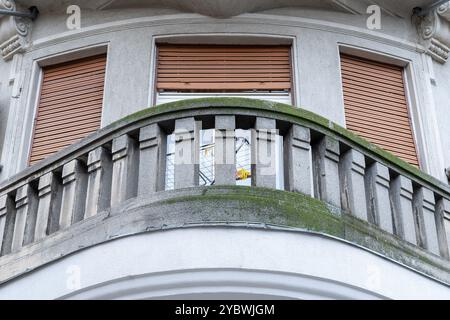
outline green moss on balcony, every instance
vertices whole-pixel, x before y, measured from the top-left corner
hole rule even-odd
[[[437,179],[427,174],[416,167],[404,161],[396,156],[337,124],[323,117],[305,109],[291,106],[286,104],[263,100],[255,99],[232,97],[214,97],[210,98],[204,98],[181,100],[159,105],[155,107],[145,109],[127,116],[115,122],[106,128],[115,127],[146,118],[162,114],[198,109],[225,107],[229,108],[246,109],[270,112],[274,112],[274,119],[278,116],[288,117],[293,121],[308,127],[319,128],[341,140],[353,143],[362,149],[382,159],[388,164],[392,165],[421,180],[445,190],[448,193],[450,193],[448,186]]]

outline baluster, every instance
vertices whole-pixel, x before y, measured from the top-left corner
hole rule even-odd
[[[215,116],[215,148],[214,152],[215,162],[215,185],[236,185],[236,166],[235,143],[235,116]]]
[[[313,146],[314,180],[314,188],[315,194],[318,198],[335,206],[336,207],[341,207],[339,173],[339,167],[338,169],[340,151],[339,142],[333,138],[325,135],[317,144]]]
[[[390,186],[392,203],[396,234],[400,236],[403,239],[417,246],[417,239],[412,200],[413,200],[413,188],[411,180],[403,176],[400,175],[391,181]]]
[[[152,124],[140,129],[139,142],[140,153],[139,170],[138,195],[143,196],[164,189],[164,183],[165,177],[164,173],[165,169],[165,156],[166,152],[165,141],[165,135],[158,124]]]
[[[86,169],[81,161],[82,160],[74,159],[63,166],[62,179],[63,189],[61,210],[60,215],[59,228],[64,229],[83,219],[84,215],[85,204],[87,188],[87,178]]]
[[[312,176],[311,159],[310,130],[307,128],[294,124],[293,124],[285,138],[284,144],[285,162],[285,182],[286,190],[294,192],[300,192],[307,195],[312,195]]]
[[[450,252],[449,254],[450,246],[450,200],[442,198],[437,201],[436,206],[437,211],[436,216],[436,221],[438,236],[440,252],[442,256],[448,259],[450,258]]]
[[[1,195],[0,198],[0,253],[2,248],[4,235],[5,234],[6,218],[7,210],[8,212],[7,205],[7,195]]]
[[[257,117],[255,123],[254,131],[252,129],[252,163],[252,185],[257,187],[276,188],[276,144],[275,146],[276,136],[275,132],[276,128],[276,121],[272,119]]]
[[[99,147],[90,152],[89,152],[87,164],[88,180],[87,189],[86,204],[84,216],[84,219],[94,216],[98,213],[108,208],[110,204],[112,173],[112,163],[111,156],[108,150],[103,147]]]
[[[12,199],[9,195],[5,194],[0,196],[0,254],[3,255],[7,254],[11,252],[11,248],[13,233],[15,213],[15,209],[14,204]]]
[[[435,219],[435,204],[434,193],[430,190],[424,187],[418,187],[414,194],[413,202],[415,211],[416,219],[417,223],[416,224],[416,232],[419,236],[419,245],[433,253],[439,255],[439,248],[438,241],[436,224]]]
[[[189,118],[179,119],[175,120],[175,142],[174,173],[175,189],[197,186],[199,183],[199,135],[200,127],[193,117]]]
[[[136,141],[127,135],[123,135],[113,140],[112,151],[113,168],[112,179],[111,202],[112,207],[116,206],[124,201],[137,196],[137,188],[139,160]]]
[[[363,154],[350,148],[342,157],[340,164],[340,178],[342,198],[342,208],[348,211],[353,215],[362,220],[368,221],[364,176],[365,174],[365,159]]]
[[[54,172],[49,172],[39,178],[38,193],[39,201],[38,206],[36,226],[34,236],[36,241],[44,238],[52,232],[56,231],[59,220],[59,216],[61,207],[61,203],[62,193],[60,184]]]
[[[15,201],[16,205],[16,209],[13,234],[11,247],[11,251],[15,252],[21,249],[23,246],[32,242],[34,237],[34,231],[36,222],[37,206],[37,198],[35,190],[28,184],[26,184],[18,188]]]
[[[375,162],[366,170],[366,196],[367,196],[369,216],[373,217],[380,228],[388,232],[393,234],[394,230],[393,225],[392,209],[391,211],[389,188],[390,188],[390,177],[388,168],[380,163]]]

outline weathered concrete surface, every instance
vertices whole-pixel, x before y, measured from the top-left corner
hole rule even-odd
[[[393,217],[394,217],[396,233],[398,235],[403,239],[413,244],[417,244],[417,240],[413,210],[412,200],[413,198],[413,188],[410,180],[402,176],[399,176],[391,181],[390,186],[392,201]]]
[[[64,232],[59,231],[45,239],[25,247],[18,253],[0,257],[0,282],[4,282],[62,257],[102,242],[132,234],[193,226],[225,225],[230,227],[267,228],[283,227],[293,231],[298,230],[308,230],[343,239],[364,247],[406,266],[450,284],[450,263],[436,256],[427,253],[392,236],[369,224],[345,214],[341,216],[333,214],[325,203],[301,194],[254,187],[231,187],[201,187],[159,192],[147,197],[131,199],[122,205],[83,221]]]

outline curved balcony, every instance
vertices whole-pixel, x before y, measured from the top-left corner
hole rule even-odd
[[[310,232],[342,240],[406,266],[444,283],[450,284],[449,247],[446,234],[450,233],[450,188],[444,184],[341,127],[313,113],[287,105],[258,100],[235,98],[206,98],[175,102],[144,110],[120,120],[14,176],[0,185],[0,284],[25,273],[85,248],[129,235],[169,229],[210,226],[257,228]],[[239,151],[245,141],[247,157],[240,158]]]

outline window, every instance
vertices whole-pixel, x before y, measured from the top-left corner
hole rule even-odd
[[[416,148],[411,127],[411,123],[409,115],[403,75],[405,70],[401,67],[341,54],[341,64],[346,123],[348,129],[354,132],[413,165],[419,166]]]
[[[272,100],[291,104],[291,67],[290,46],[282,45],[255,45],[251,46],[241,45],[176,45],[158,44],[156,85],[157,95],[157,104],[193,97],[229,95],[230,96],[242,96]]]
[[[40,97],[36,113],[32,145],[29,161],[30,165],[39,161],[75,142],[98,129],[100,125],[102,108],[106,60],[106,55],[98,55],[96,56],[42,68],[43,74]]]
[[[291,104],[291,90],[292,86],[290,46],[280,45],[165,45],[158,45],[156,84],[157,95],[157,104],[189,98],[226,95],[227,96],[240,96],[270,100]],[[250,130],[237,129],[235,133],[236,151],[236,185],[251,185],[251,135]],[[214,148],[215,144],[214,129],[200,130],[199,185],[211,185],[215,184],[214,159]],[[170,134],[167,139],[166,172],[166,189],[174,189],[174,135]],[[278,135],[276,139],[277,157],[277,188],[282,188],[283,184],[282,165],[280,158],[282,151],[282,138]]]

